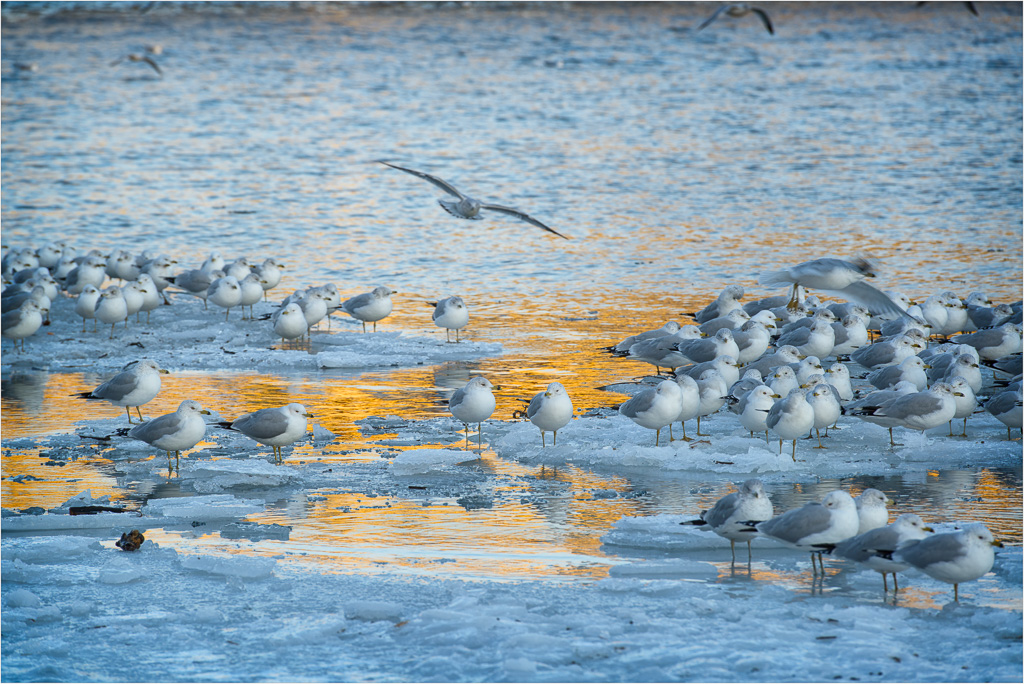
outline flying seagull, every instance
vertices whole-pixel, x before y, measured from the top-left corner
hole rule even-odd
[[[561,234],[529,215],[516,209],[494,204],[488,204],[467,196],[446,181],[426,173],[407,168],[401,167],[383,160],[377,160],[382,164],[395,169],[403,171],[428,181],[458,199],[458,201],[439,200],[439,204],[450,214],[459,218],[481,220],[480,210],[492,210],[513,216],[565,239],[570,239]]]
[[[718,10],[702,23],[696,30],[701,31],[717,19],[720,15],[724,13],[731,17],[738,18],[745,16],[750,13],[754,13],[758,16],[769,33],[774,35],[774,30],[771,21],[766,12],[759,8],[740,3],[741,4],[729,4],[721,6]]]
[[[162,77],[162,71],[156,62],[148,56],[135,54],[133,53],[120,58],[110,63],[110,66],[114,66],[124,61],[135,62],[143,62],[149,65]]]

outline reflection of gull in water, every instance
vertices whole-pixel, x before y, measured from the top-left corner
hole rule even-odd
[[[120,58],[110,63],[110,66],[114,66],[125,61],[134,62],[142,62],[150,65],[162,78],[162,71],[156,62],[148,56],[135,54],[133,53]]]
[[[488,204],[467,196],[445,181],[429,174],[395,165],[383,160],[378,160],[383,164],[392,168],[406,172],[428,181],[453,196],[459,198],[457,202],[439,200],[439,204],[449,213],[456,217],[468,219],[481,219],[480,210],[491,210],[510,215],[568,240],[567,236],[561,234],[529,215],[516,209],[494,204]]]
[[[758,16],[768,32],[773,35],[774,31],[771,21],[767,14],[762,9],[750,6],[744,3],[730,4],[721,6],[718,10],[702,23],[696,30],[701,31],[717,19],[723,13],[731,17],[740,18],[752,13]]]

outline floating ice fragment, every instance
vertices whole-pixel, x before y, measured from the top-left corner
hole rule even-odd
[[[144,514],[156,517],[179,517],[194,520],[209,520],[240,517],[262,511],[265,506],[263,501],[238,499],[230,495],[214,495],[152,499],[142,509]]]
[[[10,607],[40,607],[42,604],[41,600],[33,593],[26,589],[16,589],[7,596],[5,603]]]
[[[376,601],[358,601],[344,605],[345,618],[366,621],[396,621],[401,620],[402,606],[395,603]]]
[[[208,556],[183,556],[181,562],[183,569],[204,573],[247,580],[253,580],[264,579],[272,575],[277,560],[266,558],[255,558],[236,556],[227,558]]]
[[[630,563],[612,566],[609,571],[610,576],[620,578],[664,578],[681,577],[711,579],[717,577],[718,571],[714,565],[705,562],[682,559],[675,559],[662,561]]]
[[[419,450],[409,450],[401,453],[390,462],[391,472],[396,475],[415,475],[433,472],[442,472],[455,465],[464,462],[477,460],[477,455],[461,450],[435,449],[421,449]]]

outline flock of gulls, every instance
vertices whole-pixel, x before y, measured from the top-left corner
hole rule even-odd
[[[658,375],[602,388],[633,395],[616,408],[623,417],[655,432],[654,446],[660,445],[662,431],[678,421],[687,442],[685,421],[697,419],[696,436],[703,437],[699,420],[727,407],[746,431],[778,437],[780,456],[786,439],[793,443],[789,455],[796,461],[798,439],[817,437],[817,447],[843,414],[886,427],[894,447],[893,428],[929,430],[962,419],[965,438],[968,418],[982,408],[1007,426],[1007,438],[1022,427],[1021,302],[995,305],[983,292],[973,292],[962,301],[954,292],[941,292],[916,303],[897,291],[882,292],[865,281],[875,275],[869,261],[821,258],[760,276],[760,285],[789,287],[789,294],[742,303],[743,287],[732,283],[688,325],[670,322],[605,348],[612,355],[653,365]],[[63,294],[76,298],[75,311],[84,321],[111,325],[110,337],[134,315],[138,319],[166,302],[166,292],[188,293],[225,310],[250,308],[280,283],[282,265],[270,258],[258,263],[241,258],[229,263],[215,253],[196,269],[181,270],[165,255],[81,253],[59,241],[40,248],[11,249],[3,256],[3,337],[21,345],[41,327],[54,299]],[[950,534],[933,534],[918,516],[906,513],[889,525],[885,495],[869,489],[854,500],[843,491],[833,491],[822,500],[776,516],[760,482],[752,479],[689,524],[705,525],[732,543],[749,540],[760,534],[816,554],[828,553],[860,562],[887,576],[912,566],[955,586],[985,574],[992,567],[994,538],[983,526],[975,523]],[[158,395],[164,370],[151,358],[129,362],[118,375],[80,396],[124,407],[130,425],[134,408],[140,421],[123,432],[164,452],[176,460],[206,436],[208,411],[194,400],[183,400],[176,411],[145,422],[140,408]],[[383,286],[343,301],[332,284],[292,292],[267,319],[284,342],[301,337],[338,310],[374,327],[392,312],[391,289]],[[302,404],[294,403],[254,411],[216,425],[240,433],[272,449],[277,462],[283,449],[306,436],[309,413]],[[567,388],[554,381],[514,416],[526,418],[540,430],[542,447],[575,417]],[[482,450],[482,423],[492,417],[496,404],[491,381],[479,375],[453,393],[447,408],[465,427],[467,450],[471,425],[476,425]],[[482,208],[500,211],[564,237],[521,211],[472,200],[434,176],[389,164],[444,188],[461,200],[441,205],[456,217],[474,218]],[[461,298],[452,296],[434,303],[433,322],[450,333],[468,325],[468,311]],[[857,397],[846,361],[864,369],[872,390]],[[851,301],[826,303],[807,291],[816,289]],[[994,369],[987,385],[980,366]],[[123,282],[100,290],[108,277]]]

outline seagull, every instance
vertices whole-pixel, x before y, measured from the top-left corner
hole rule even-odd
[[[884,591],[888,592],[886,574],[893,574],[894,592],[899,590],[896,573],[910,568],[909,564],[892,561],[876,554],[876,549],[893,550],[907,542],[925,538],[926,533],[935,531],[930,527],[926,526],[919,515],[908,513],[898,517],[894,523],[869,530],[836,545],[832,553],[836,556],[861,563],[882,574]]]
[[[434,307],[432,318],[435,325],[446,329],[446,338],[449,343],[451,329],[456,331],[456,343],[459,343],[459,330],[467,325],[469,320],[469,313],[462,299],[457,296],[451,296],[434,303],[427,303]]]
[[[849,494],[840,490],[836,490],[827,494],[821,503],[811,502],[800,508],[790,510],[765,522],[758,523],[753,527],[764,536],[775,539],[794,547],[810,550],[814,574],[818,574],[814,562],[814,553],[820,554],[834,545],[856,535],[859,523],[854,500]],[[824,576],[824,567],[822,562],[821,571]]]
[[[480,220],[480,210],[491,210],[510,215],[531,224],[565,239],[570,239],[525,213],[518,210],[500,205],[484,203],[476,199],[466,196],[452,185],[441,179],[426,173],[395,165],[383,160],[377,160],[382,164],[395,169],[400,170],[426,180],[453,196],[458,198],[458,202],[439,200],[439,204],[450,214],[459,218]]]
[[[906,312],[884,293],[862,281],[866,277],[874,277],[872,266],[867,260],[859,259],[851,262],[833,258],[821,258],[777,271],[763,274],[758,278],[761,285],[771,285],[792,284],[793,290],[790,301],[787,307],[791,309],[797,305],[799,287],[812,288],[839,294],[864,305],[873,313],[889,313],[899,316],[907,316]]]
[[[87,399],[104,399],[115,405],[125,407],[129,423],[133,423],[130,411],[131,406],[136,408],[141,422],[142,418],[140,407],[155,398],[161,387],[160,374],[168,374],[168,371],[159,367],[156,362],[149,359],[142,359],[124,366],[122,371],[90,392],[80,393],[76,396]]]
[[[201,416],[212,414],[209,410],[203,409],[199,402],[192,400],[184,400],[175,412],[160,416],[150,421],[137,425],[129,431],[128,435],[163,450],[167,453],[169,465],[171,451],[175,453],[176,465],[179,465],[180,451],[193,448],[205,436],[206,424]]]
[[[448,407],[453,416],[464,424],[465,428],[467,451],[469,446],[469,423],[478,423],[478,446],[482,452],[482,421],[490,418],[495,408],[495,399],[492,392],[493,386],[485,377],[477,376],[468,381],[465,386],[456,390],[449,401]]]
[[[994,538],[990,531],[981,523],[974,523],[952,533],[936,534],[915,542],[905,543],[891,554],[892,560],[910,565],[934,578],[954,585],[954,601],[958,601],[958,584],[979,578],[990,571],[994,563],[994,547],[1003,547],[1002,543]]]
[[[644,389],[619,406],[619,413],[641,426],[656,430],[656,441],[655,446],[659,445],[660,429],[669,426],[671,438],[671,423],[675,420],[682,410],[683,395],[681,389],[674,380],[664,380],[655,388]]]
[[[758,16],[766,29],[770,34],[774,35],[774,30],[771,22],[766,12],[759,8],[750,6],[744,3],[730,4],[722,6],[699,26],[695,31],[701,31],[717,19],[723,13],[735,18],[740,18],[752,13]]]
[[[110,66],[114,66],[124,61],[135,62],[143,62],[149,65],[162,77],[162,71],[156,62],[151,58],[147,56],[132,53],[111,62]]]
[[[729,540],[732,548],[732,559],[735,564],[735,541],[746,541],[748,546],[748,562],[752,559],[750,542],[758,533],[749,529],[753,525],[771,519],[774,513],[772,504],[760,479],[750,479],[745,481],[739,490],[726,495],[719,499],[711,509],[702,512],[699,519],[686,521],[679,524],[708,526],[718,535]]]
[[[553,445],[557,445],[557,431],[569,423],[573,415],[573,405],[563,385],[557,382],[549,383],[545,391],[537,393],[531,401],[526,411],[526,417],[541,430],[542,438],[542,446],[545,446],[545,431],[553,431]]]
[[[276,461],[282,460],[281,447],[291,445],[305,435],[307,427],[307,419],[313,415],[308,413],[303,405],[298,403],[291,403],[284,406],[262,409],[242,415],[232,422],[219,422],[218,426],[227,429],[236,430],[262,444],[272,446]]]
[[[385,318],[391,313],[392,309],[391,295],[397,293],[386,286],[378,286],[368,293],[361,294],[348,299],[340,305],[340,308],[362,322],[364,334],[366,330],[365,322],[373,322],[373,332],[376,332],[376,322]]]

